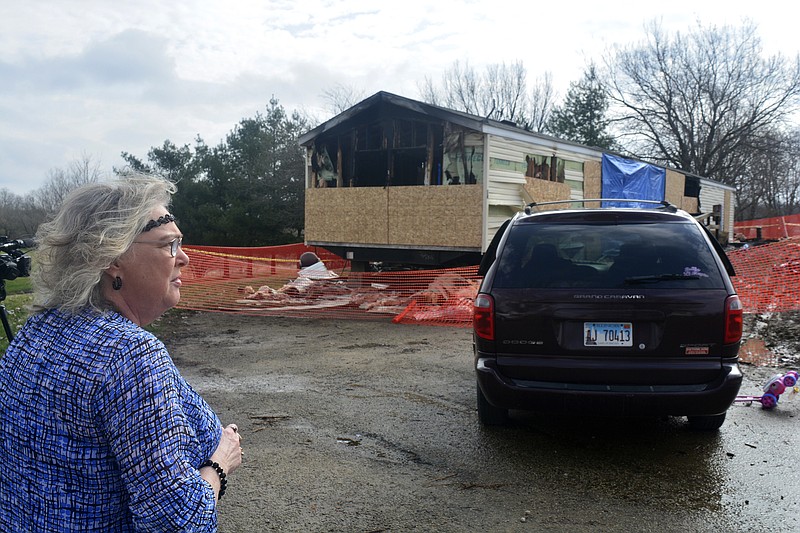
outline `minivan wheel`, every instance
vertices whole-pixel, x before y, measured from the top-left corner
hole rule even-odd
[[[718,415],[704,416],[688,416],[688,421],[691,428],[695,430],[704,431],[717,431],[723,424],[726,417],[726,412]]]
[[[477,385],[477,407],[479,419],[482,424],[488,426],[501,426],[507,424],[508,420],[508,410],[491,405],[487,400],[482,392],[479,385]]]

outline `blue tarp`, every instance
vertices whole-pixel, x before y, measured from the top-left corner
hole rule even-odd
[[[621,199],[633,199],[663,201],[665,197],[666,169],[652,165],[606,154],[602,154],[602,198]],[[649,204],[638,204],[634,202],[619,202],[607,201],[602,203],[606,207],[647,207]]]

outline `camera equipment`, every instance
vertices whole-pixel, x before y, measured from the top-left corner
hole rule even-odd
[[[5,236],[0,236],[0,302],[6,299],[5,280],[13,280],[19,277],[26,277],[30,275],[31,263],[31,258],[22,251],[23,248],[31,248],[35,246],[35,242],[27,240],[10,240]],[[13,339],[13,335],[9,322],[5,306],[0,303],[0,317],[7,338],[10,343]]]

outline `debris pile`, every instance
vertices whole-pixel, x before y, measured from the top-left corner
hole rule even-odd
[[[478,289],[480,280],[467,278],[451,271],[436,275],[427,285],[422,286],[405,283],[370,283],[359,277],[344,278],[306,279],[300,288],[295,282],[290,282],[277,289],[266,285],[257,288],[247,285],[241,291],[244,297],[236,302],[249,307],[269,308],[274,311],[288,311],[324,307],[346,307],[355,308],[367,313],[394,315],[394,322],[460,322],[467,323],[471,321],[472,301]]]

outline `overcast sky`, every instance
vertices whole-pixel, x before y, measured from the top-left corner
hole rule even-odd
[[[766,52],[795,56],[800,48],[796,18],[788,15],[785,2],[671,0],[663,3],[634,1],[526,2],[515,0],[394,0],[230,0],[226,2],[199,0],[0,0],[0,187],[21,195],[40,187],[51,171],[87,157],[106,171],[122,165],[122,150],[144,158],[149,148],[170,140],[178,145],[191,144],[198,135],[211,145],[221,142],[240,120],[264,111],[273,94],[287,111],[306,110],[321,119],[330,118],[322,92],[338,84],[359,89],[365,98],[381,90],[417,99],[417,86],[427,76],[436,81],[457,59],[481,70],[486,64],[524,62],[530,81],[549,71],[561,96],[572,82],[579,80],[588,61],[615,44],[626,45],[643,40],[645,23],[658,18],[669,33],[703,25],[741,24],[746,18],[756,23]]]

